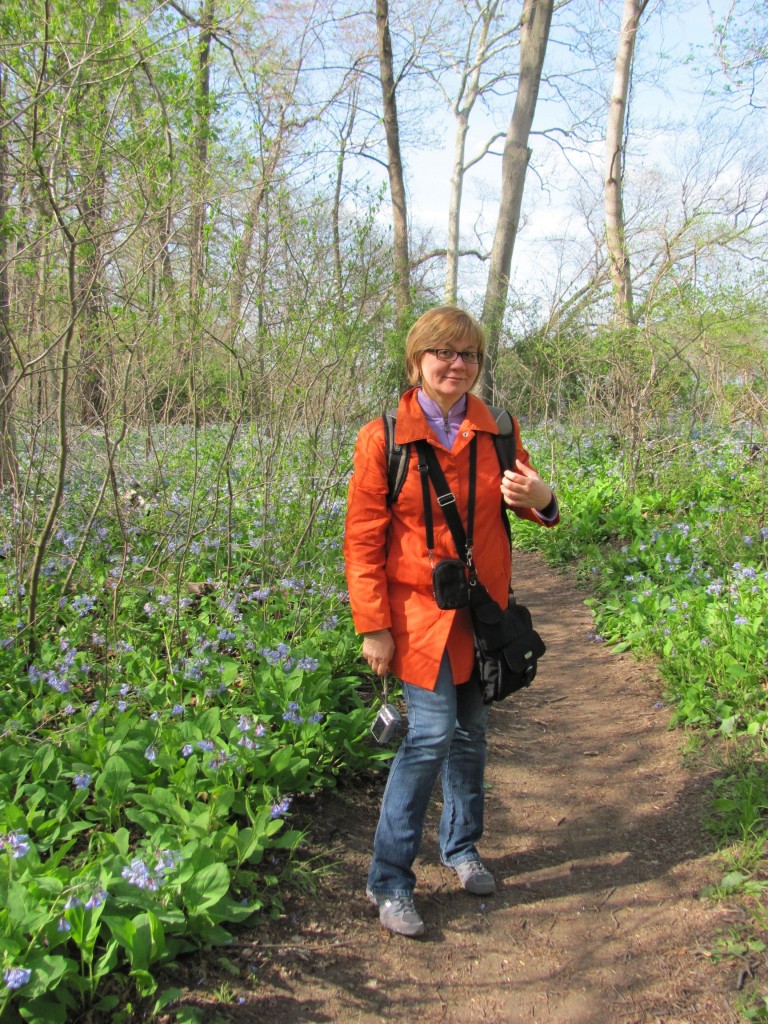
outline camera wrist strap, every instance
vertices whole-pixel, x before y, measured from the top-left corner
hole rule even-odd
[[[431,500],[429,490],[430,479],[437,497],[437,502],[443,512],[445,519],[453,538],[459,557],[467,564],[470,571],[470,579],[475,575],[472,554],[476,485],[477,449],[477,438],[475,434],[470,443],[469,454],[470,460],[467,528],[465,532],[458,509],[455,496],[451,491],[433,448],[425,440],[416,441],[416,446],[419,457],[418,467],[422,484],[422,489],[427,549],[431,553],[434,547],[434,535]]]

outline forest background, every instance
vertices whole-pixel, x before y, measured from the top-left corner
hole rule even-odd
[[[293,799],[387,758],[362,742],[371,716],[346,605],[339,545],[351,446],[360,424],[394,403],[401,389],[404,332],[422,310],[442,301],[462,303],[481,318],[490,343],[481,392],[521,416],[538,467],[556,484],[569,525],[540,540],[552,561],[576,560],[593,585],[602,636],[660,659],[675,722],[753,741],[739,749],[750,802],[721,793],[718,829],[752,843],[728,885],[762,892],[762,751],[766,650],[766,173],[765,79],[768,7],[762,0],[690,3],[468,0],[352,6],[343,3],[7,2],[0,13],[0,480],[2,485],[0,851],[9,864],[0,882],[3,972],[0,1016],[69,1021],[93,1005],[112,1018],[173,1001],[158,990],[153,965],[229,937],[229,929],[278,904],[284,853],[302,842],[286,825]]]

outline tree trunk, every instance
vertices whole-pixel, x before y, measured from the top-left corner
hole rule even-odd
[[[493,0],[480,11],[479,18],[481,25],[477,47],[470,63],[468,51],[467,56],[468,65],[462,74],[456,99],[452,107],[456,118],[456,131],[449,205],[446,268],[445,299],[449,305],[457,302],[461,205],[465,172],[469,169],[465,163],[465,154],[470,115],[478,97],[482,92],[480,80],[483,67],[488,55],[489,32],[499,7],[498,0]]]
[[[352,87],[349,103],[348,113],[340,132],[339,145],[339,151],[336,162],[336,172],[334,192],[331,214],[332,220],[333,242],[334,275],[338,302],[342,309],[345,304],[343,290],[343,283],[340,218],[343,178],[347,148],[352,135],[357,113],[358,95],[358,86],[355,82]]]
[[[627,101],[631,79],[635,41],[640,19],[649,0],[625,0],[616,58],[606,134],[604,197],[606,242],[608,250],[617,326],[628,327],[634,322],[632,284],[629,255],[627,250],[623,206],[624,135],[626,122]]]
[[[16,470],[15,439],[11,414],[11,397],[9,391],[12,373],[10,330],[10,293],[8,275],[9,233],[3,230],[0,234],[0,488],[16,484]],[[0,65],[0,224],[5,224],[7,220],[8,191],[6,178],[7,168],[6,140],[3,125],[5,121],[5,97],[6,79]]]
[[[482,316],[487,342],[487,357],[484,361],[481,376],[482,395],[489,400],[493,398],[493,375],[507,299],[513,250],[519,223],[526,172],[531,153],[528,142],[537,101],[551,23],[554,0],[525,0],[521,21],[519,83],[513,112],[505,142],[502,164],[502,192]]]
[[[196,379],[195,374],[201,353],[203,328],[201,323],[204,293],[205,227],[207,206],[206,193],[207,189],[211,111],[210,92],[211,52],[215,16],[214,0],[205,0],[202,15],[198,25],[197,57],[195,98],[196,104],[196,117],[192,150],[193,167],[191,177],[192,206],[191,217],[189,298],[191,319],[190,350],[188,357],[189,400],[192,404],[195,428],[201,425],[198,407],[195,399]]]
[[[454,143],[454,158],[449,205],[445,295],[445,299],[448,304],[455,304],[457,300],[460,229],[460,218],[464,171],[464,157],[468,127],[468,116],[458,111],[456,135]]]
[[[388,158],[388,169],[392,206],[394,257],[394,287],[396,315],[401,322],[405,320],[411,303],[410,290],[410,270],[406,195],[399,137],[399,126],[396,103],[396,84],[394,76],[391,38],[389,28],[389,0],[376,0],[377,35],[385,130]]]
[[[88,425],[103,424],[107,409],[106,341],[103,330],[104,300],[104,266],[101,248],[105,182],[105,170],[101,167],[97,167],[81,201],[81,217],[87,233],[87,242],[80,245],[80,298],[82,313],[79,329],[80,362],[79,381],[81,412],[81,422]]]

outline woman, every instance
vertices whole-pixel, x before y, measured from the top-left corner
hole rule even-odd
[[[423,935],[424,925],[413,902],[415,877],[412,866],[419,849],[426,810],[437,775],[441,774],[444,803],[438,832],[442,863],[455,870],[464,889],[482,897],[496,892],[494,878],[481,861],[476,846],[482,836],[487,713],[477,684],[469,684],[474,662],[473,633],[468,609],[442,610],[436,605],[432,585],[433,562],[458,556],[448,527],[431,488],[434,535],[433,558],[427,553],[422,490],[414,441],[424,439],[433,447],[466,526],[470,443],[477,434],[474,560],[478,577],[502,608],[507,604],[512,565],[499,496],[519,517],[553,526],[559,518],[555,495],[530,465],[515,423],[518,456],[515,469],[502,475],[492,435],[499,433],[494,415],[470,390],[476,382],[484,354],[484,335],[474,318],[453,306],[431,309],[414,324],[406,339],[406,368],[411,385],[398,406],[395,443],[410,443],[410,468],[396,501],[389,505],[384,423],[380,418],[366,425],[358,436],[349,491],[344,549],[348,587],[355,627],[363,636],[363,655],[373,671],[382,676],[390,671],[402,680],[409,729],[392,763],[375,836],[367,893],[385,927],[403,936]]]

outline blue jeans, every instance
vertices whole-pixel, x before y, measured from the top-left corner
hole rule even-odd
[[[427,806],[437,777],[441,773],[443,804],[438,836],[442,862],[451,867],[480,858],[475,846],[483,834],[484,787],[483,782],[487,749],[486,732],[488,708],[483,704],[479,687],[472,682],[456,686],[453,681],[448,656],[444,653],[434,692],[403,682],[403,691],[408,713],[408,731],[391,765],[375,836],[373,857],[368,878],[368,889],[377,896],[412,896],[416,876],[411,868],[420,847]]]

